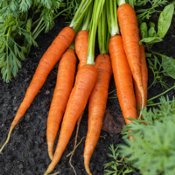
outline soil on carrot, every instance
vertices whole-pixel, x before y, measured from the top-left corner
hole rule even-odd
[[[42,175],[50,162],[47,152],[46,135],[46,122],[49,108],[56,80],[57,72],[57,65],[49,76],[44,86],[27,112],[25,116],[15,129],[9,143],[0,156],[0,175]],[[11,122],[14,116],[28,86],[39,61],[39,60],[44,52],[50,44],[53,39],[64,25],[65,25],[62,19],[58,19],[56,24],[53,30],[47,34],[43,34],[38,40],[39,48],[32,49],[30,54],[23,64],[23,67],[16,78],[11,83],[7,84],[3,83],[0,79],[0,130],[0,142],[4,140]],[[92,158],[90,166],[94,175],[104,175],[104,165],[108,160],[107,154],[109,150],[109,145],[121,143],[121,134],[113,134],[102,131],[101,136]],[[113,78],[112,80],[109,92],[111,92],[108,100],[107,109],[113,117],[117,124],[120,129],[119,123],[122,123],[121,113],[115,93],[111,91],[115,89]],[[59,171],[61,175],[72,175],[74,174],[69,164],[69,157],[66,156],[73,150],[75,132],[60,162],[54,171]],[[77,149],[75,154],[73,157],[72,162],[78,175],[86,174],[83,165],[83,148],[85,139],[84,139]],[[169,34],[166,38],[164,43],[157,46],[157,49],[164,53],[175,57],[174,47],[175,43],[175,37],[172,37],[171,32],[173,32],[174,25],[172,25]],[[80,130],[78,138],[78,142],[84,137],[86,136],[87,128],[87,110],[86,110],[81,123]],[[149,95],[151,97],[162,91],[159,86],[157,86],[150,90]],[[172,95],[172,91],[171,93],[168,95]]]

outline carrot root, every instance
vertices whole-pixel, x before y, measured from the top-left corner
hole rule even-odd
[[[0,148],[0,155],[7,144],[8,144],[11,137],[12,132],[14,129],[14,127],[10,127],[10,130],[9,131],[6,139],[2,146]]]

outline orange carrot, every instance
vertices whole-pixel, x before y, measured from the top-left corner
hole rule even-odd
[[[104,115],[107,101],[109,84],[112,72],[112,69],[109,56],[106,54],[101,54],[97,57],[96,62],[96,66],[98,73],[97,81],[95,86],[92,92],[89,100],[88,111],[88,130],[86,138],[85,146],[84,151],[84,163],[87,174],[91,174],[89,167],[89,163],[92,155],[97,144],[98,140],[100,136],[103,120]]]
[[[142,82],[141,69],[140,53],[139,44],[139,30],[137,22],[136,14],[134,10],[129,4],[125,3],[118,7],[118,16],[119,24],[123,41],[124,48],[127,58],[133,77],[139,91],[141,95],[142,99],[142,107],[143,109],[144,101],[144,91]]]
[[[79,66],[79,67],[86,64],[88,51],[88,31],[86,30],[83,30],[79,31],[75,39],[75,50],[79,60],[80,61]]]
[[[137,118],[136,101],[133,86],[132,76],[128,63],[125,52],[123,48],[123,44],[122,37],[119,35],[117,35],[110,38],[109,47],[110,56],[112,61],[112,68],[114,76],[116,86],[117,90],[117,94],[120,106],[126,123],[127,124],[131,122],[128,118]]]
[[[5,146],[8,142],[10,138],[11,134],[13,130],[25,113],[30,106],[36,96],[46,80],[47,77],[50,72],[61,57],[62,55],[69,46],[74,38],[75,34],[75,32],[72,28],[68,27],[64,27],[58,35],[54,40],[42,57],[37,68],[35,73],[29,86],[27,90],[24,98],[11,124],[7,139],[0,149],[0,153],[2,151]]]
[[[48,153],[50,158],[52,159],[53,157],[53,149],[55,140],[63,115],[64,114],[68,99],[71,92],[73,86],[75,73],[76,65],[76,58],[75,54],[74,49],[68,49],[64,54],[62,57],[58,67],[58,72],[56,86],[54,92],[53,97],[50,108],[48,116],[47,125],[47,132],[46,137],[47,135]]]
[[[145,50],[143,45],[141,45],[140,48],[140,54],[141,64],[141,68],[142,80],[144,91],[144,98],[145,96],[144,107],[145,107],[147,103],[147,94],[148,78],[148,70],[146,61]],[[137,101],[138,111],[140,111],[142,106],[142,98],[140,93],[136,85],[134,83],[135,87],[136,101]]]
[[[89,97],[95,85],[97,78],[97,71],[94,65],[85,65],[79,68],[76,78],[75,83],[75,84],[73,88],[67,104],[66,110],[64,115],[61,127],[58,143],[56,147],[56,152],[55,150],[54,156],[45,174],[48,174],[52,172],[56,165],[60,160],[63,153],[70,139],[76,124],[79,118],[83,112],[87,103]]]

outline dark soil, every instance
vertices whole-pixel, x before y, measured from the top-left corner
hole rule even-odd
[[[46,134],[46,121],[55,83],[57,72],[57,67],[56,67],[49,76],[46,83],[28,111],[25,116],[13,132],[11,140],[0,156],[0,175],[42,175],[46,169],[50,161],[47,153]],[[3,83],[0,79],[0,130],[0,142],[4,139],[8,131],[8,129],[13,118],[29,84],[33,74],[42,55],[53,39],[63,26],[63,20],[59,19],[53,30],[47,34],[43,34],[38,40],[39,48],[33,49],[23,65],[23,67],[16,78],[11,83],[7,84]],[[104,167],[104,163],[108,161],[107,153],[110,144],[117,144],[121,142],[121,134],[110,134],[102,131],[101,137],[91,160],[91,169],[93,170],[93,174],[98,175],[103,175]],[[74,174],[68,163],[69,158],[65,156],[70,153],[73,147],[74,139],[74,134],[60,162],[54,171],[60,171],[60,175],[72,175]],[[86,174],[83,165],[83,155],[84,139],[83,141],[77,150],[73,158],[72,164],[74,165],[78,175]],[[163,51],[171,56],[175,56],[174,48],[175,44],[175,38],[171,34],[175,28],[172,26],[170,33],[163,44],[158,45],[157,50]],[[120,118],[121,114],[119,106],[116,98],[109,98],[107,108],[115,119]],[[86,111],[81,124],[78,140],[79,141],[86,135],[87,127],[87,116]],[[150,90],[149,97],[159,93],[161,90],[158,86]],[[115,89],[114,83],[112,79],[111,84],[110,91]],[[115,97],[115,92],[109,96],[111,97]]]

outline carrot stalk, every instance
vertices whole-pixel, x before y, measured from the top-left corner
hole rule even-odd
[[[53,157],[53,152],[54,142],[57,135],[58,130],[67,104],[68,99],[72,89],[74,81],[74,78],[76,66],[76,55],[75,57],[74,49],[68,49],[64,54],[62,57],[58,67],[58,72],[56,86],[54,90],[53,98],[51,104],[48,116],[47,125],[47,130],[46,137],[47,135],[48,153],[51,160]]]
[[[53,68],[57,62],[61,57],[65,50],[68,48],[72,41],[75,35],[75,33],[73,29],[69,27],[64,27],[58,35],[54,40],[42,57],[37,68],[30,84],[28,88],[27,89],[25,96],[14,118],[10,127],[10,128],[7,140],[5,141],[4,145],[1,146],[0,151],[1,153],[3,149],[8,142],[10,138],[12,132],[15,127],[19,122],[20,120],[24,115],[28,108],[29,108],[35,97],[36,96],[46,80],[48,75]]]
[[[99,21],[98,28],[98,40],[100,51],[101,54],[98,55],[96,61],[95,65],[97,69],[98,72],[97,81],[89,99],[88,112],[88,129],[85,143],[84,154],[84,164],[86,171],[89,175],[92,174],[89,167],[90,160],[98,141],[101,132],[104,115],[107,101],[109,84],[112,72],[112,70],[109,56],[105,53],[107,53],[107,33],[106,16],[106,12],[104,9],[103,12]]]
[[[115,32],[114,33],[113,28],[119,29],[118,28],[116,14],[116,0],[112,1],[114,2],[111,1],[107,4],[107,8],[112,11],[113,9],[113,17],[112,19],[110,15],[107,19],[111,18],[111,22],[109,27],[111,36],[109,43],[109,51],[111,59],[112,64],[112,68],[114,76],[115,83],[117,91],[117,94],[122,113],[126,123],[127,124],[131,122],[128,118],[137,118],[136,101],[134,90],[133,86],[132,75],[128,62],[124,49],[124,47],[121,35],[119,35],[119,30],[115,30]]]
[[[144,106],[144,100],[145,102],[143,83],[142,84],[141,67],[140,55],[139,42],[139,31],[136,14],[133,8],[127,2],[126,4],[124,0],[119,0],[119,4],[120,4],[117,11],[119,23],[120,28],[123,42],[124,48],[127,58],[133,77],[138,90],[139,90],[142,100],[142,109]]]

